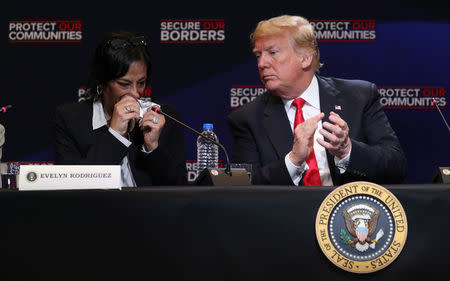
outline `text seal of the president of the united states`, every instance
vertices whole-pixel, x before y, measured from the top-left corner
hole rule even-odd
[[[316,236],[321,249],[328,259],[337,266],[347,271],[357,273],[369,273],[377,271],[389,265],[398,257],[406,242],[408,228],[406,214],[399,200],[388,189],[376,184],[362,181],[349,183],[336,188],[324,199],[318,211],[315,224],[316,230]]]

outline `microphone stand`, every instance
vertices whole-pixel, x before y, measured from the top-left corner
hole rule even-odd
[[[435,174],[432,179],[432,183],[450,183],[450,176],[446,172],[450,167],[438,167],[438,168],[435,173]],[[438,100],[437,102],[436,98],[433,98],[432,103],[432,105],[434,105],[440,114],[442,119],[447,127],[447,128],[450,133],[450,128],[438,105]]]
[[[200,136],[218,146],[223,150],[226,157],[226,165],[225,172],[228,176],[232,176],[232,174],[229,160],[227,152],[224,146],[215,140],[208,137],[204,135],[196,130],[185,124],[176,119],[160,110],[158,107],[152,107],[151,109],[157,113],[161,114],[170,119],[190,130],[196,134]]]
[[[433,97],[432,105],[435,105],[436,108],[440,114],[442,118],[442,119],[446,125],[449,132],[450,132],[450,127],[442,113],[438,105],[438,101],[434,98]]]

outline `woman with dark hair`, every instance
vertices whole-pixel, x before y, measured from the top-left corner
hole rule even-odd
[[[143,94],[151,73],[151,62],[145,37],[137,36],[129,32],[115,32],[107,35],[100,43],[95,51],[87,86],[88,100],[81,102],[62,105],[57,108],[55,124],[56,142],[56,164],[111,165],[121,165],[122,186],[171,185],[179,185],[186,184],[186,172],[182,129],[173,120],[166,120],[164,116],[151,110],[143,111],[138,100]],[[161,110],[178,118],[178,113],[172,106],[162,105]]]

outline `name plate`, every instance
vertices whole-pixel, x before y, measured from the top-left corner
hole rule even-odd
[[[96,189],[121,189],[121,174],[120,165],[21,165],[17,185],[19,190],[73,190]]]

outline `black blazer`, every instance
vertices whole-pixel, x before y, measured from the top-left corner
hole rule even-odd
[[[141,149],[143,142],[143,136],[137,125],[130,134],[131,147],[127,147],[109,132],[106,125],[93,131],[92,123],[93,109],[92,100],[77,103],[65,104],[58,107],[56,111],[55,124],[55,134],[56,164],[108,165],[119,165],[124,157],[128,154],[131,170],[137,186],[160,185],[182,185],[187,184],[187,174],[186,170],[182,129],[174,122],[166,117],[166,122],[161,134],[158,148],[149,154],[142,153]],[[163,105],[161,110],[177,118],[178,112],[172,107]]]
[[[407,166],[406,160],[398,139],[383,111],[376,86],[372,83],[360,80],[347,80],[317,76],[319,85],[319,90],[321,111],[325,113],[325,117],[322,121],[328,121],[330,111],[335,111],[348,123],[352,147],[349,166],[344,174],[338,174],[334,162],[334,157],[327,152],[328,163],[334,185],[339,185],[349,182],[363,180],[381,184],[400,183],[405,179]],[[284,162],[285,155],[292,149],[293,141],[293,134],[282,100],[278,97],[268,92],[232,112],[227,119],[229,127],[234,139],[232,157],[234,163],[249,163],[253,164],[252,179],[253,184],[277,184],[288,185],[293,184]],[[341,110],[336,110],[335,106],[340,106]]]

